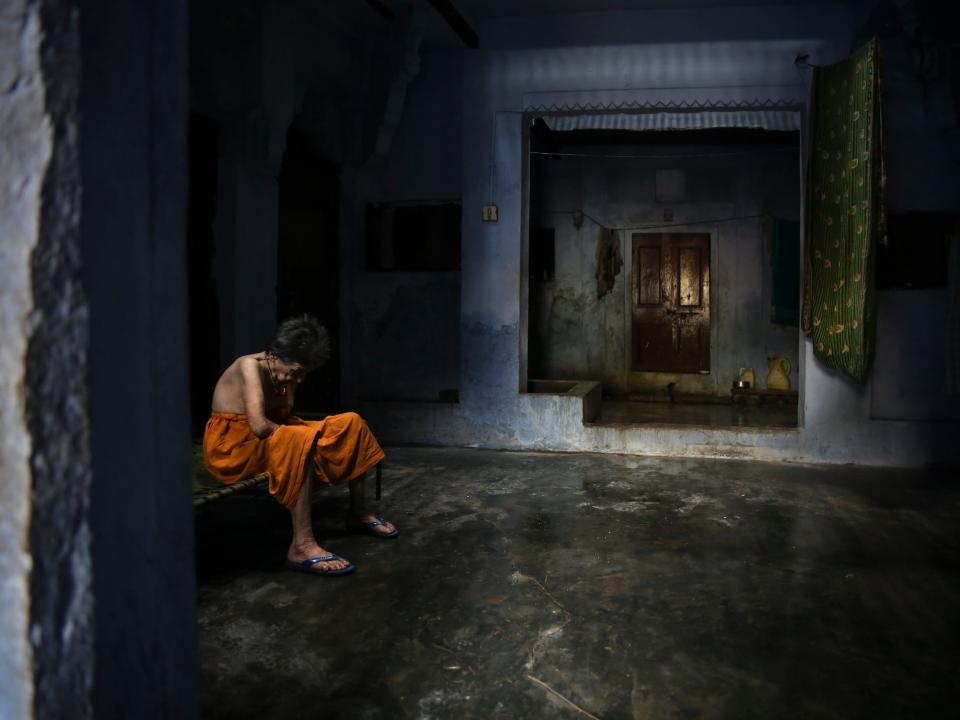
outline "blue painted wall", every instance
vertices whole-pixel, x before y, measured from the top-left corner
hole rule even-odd
[[[524,321],[520,288],[523,227],[523,192],[522,111],[527,108],[588,105],[601,108],[610,103],[682,103],[803,101],[807,87],[792,62],[797,53],[808,53],[820,63],[843,57],[848,47],[852,18],[837,6],[714,11],[669,11],[605,14],[571,18],[542,36],[576,46],[469,53],[466,66],[464,144],[464,207],[478,207],[487,200],[492,157],[495,194],[501,213],[500,223],[484,225],[464,213],[464,258],[471,271],[463,278],[463,357],[486,357],[487,337],[518,336]],[[521,381],[517,351],[464,370],[464,396],[482,398],[491,386],[516,393]],[[499,34],[488,27],[486,34],[516,42],[529,21],[510,21]],[[632,31],[632,44],[615,44]]]
[[[369,407],[387,433],[398,439],[508,447],[532,447],[837,462],[916,463],[953,457],[950,426],[911,422],[871,420],[872,387],[891,380],[876,376],[863,387],[818,365],[806,341],[800,354],[803,428],[791,433],[636,431],[581,426],[554,399],[522,394],[527,326],[528,289],[524,278],[526,209],[523,128],[523,110],[559,108],[602,108],[612,104],[806,102],[810,78],[792,64],[796,54],[808,54],[812,63],[829,64],[849,54],[858,29],[855,13],[840,5],[805,5],[780,7],[579,14],[567,17],[508,19],[478,23],[484,50],[466,52],[464,79],[463,168],[463,268],[461,303],[461,406],[430,417],[413,409]],[[478,217],[482,204],[492,201],[500,207],[499,223],[482,223]]]
[[[342,235],[344,292],[342,314],[349,346],[344,348],[344,394],[348,404],[363,399],[437,401],[442,391],[457,390],[460,382],[460,272],[368,272],[365,251],[365,210],[367,202],[409,204],[460,201],[462,168],[462,52],[451,50],[425,49],[420,52],[419,72],[409,83],[405,97],[402,118],[394,133],[389,153],[356,169],[353,183],[344,190],[344,214],[347,225]],[[459,238],[451,235],[449,243],[459,243]]]

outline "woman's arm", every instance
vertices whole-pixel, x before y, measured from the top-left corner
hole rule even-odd
[[[279,425],[271,421],[266,415],[266,407],[264,395],[262,374],[257,360],[251,356],[243,360],[241,364],[241,375],[243,382],[242,396],[245,408],[245,412],[250,429],[257,438],[264,439],[272,435]]]

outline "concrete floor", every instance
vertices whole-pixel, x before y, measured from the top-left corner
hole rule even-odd
[[[651,720],[681,718],[953,718],[960,696],[960,482],[948,473],[596,455],[513,453],[457,449],[388,448],[382,510],[402,528],[397,542],[345,535],[338,516],[346,507],[345,489],[327,491],[317,498],[315,523],[321,543],[358,564],[357,574],[339,578],[314,577],[282,570],[289,528],[287,514],[264,493],[240,494],[217,503],[197,518],[203,718],[623,718]]]

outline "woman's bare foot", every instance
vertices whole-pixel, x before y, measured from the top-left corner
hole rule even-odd
[[[295,564],[301,564],[312,558],[327,556],[332,554],[317,544],[315,540],[301,543],[292,543],[288,551],[287,560]],[[350,562],[342,558],[338,558],[315,563],[309,567],[318,572],[342,570],[350,566]]]

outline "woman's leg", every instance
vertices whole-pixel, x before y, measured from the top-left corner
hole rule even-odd
[[[313,532],[311,510],[313,475],[311,463],[307,463],[304,479],[297,503],[291,511],[293,527],[293,539],[287,556],[289,561],[299,563],[314,557],[331,554],[318,545]],[[318,570],[338,570],[346,567],[351,563],[342,559],[317,563],[313,566]]]
[[[355,525],[376,521],[377,517],[367,512],[365,502],[365,473],[349,482],[350,500],[350,516],[347,523]],[[375,534],[390,535],[394,533],[395,527],[386,521],[381,525],[375,525],[371,529]]]

